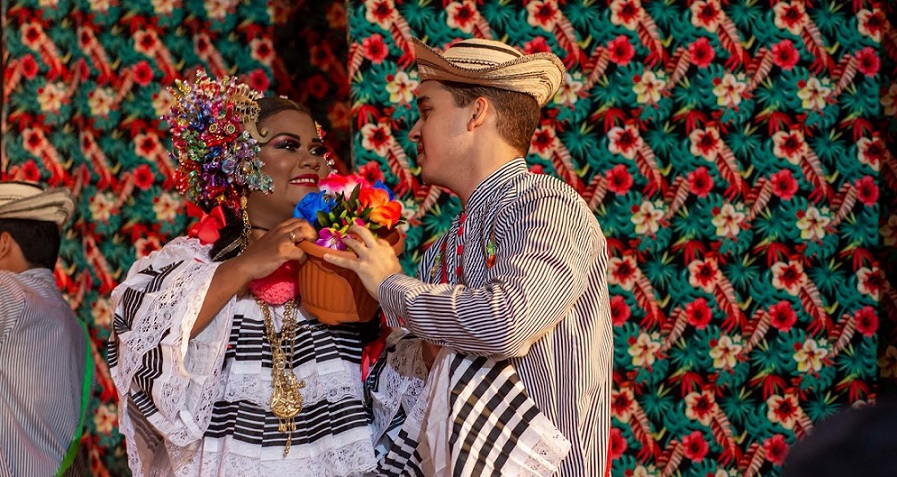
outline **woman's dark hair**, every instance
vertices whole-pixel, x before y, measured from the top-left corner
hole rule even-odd
[[[53,270],[58,257],[61,239],[59,228],[54,222],[21,219],[0,219],[0,233],[5,232],[9,233],[19,246],[26,260],[32,265]]]
[[[293,110],[307,114],[311,117],[311,112],[305,106],[286,98],[276,97],[265,97],[261,98],[256,101],[260,109],[257,122],[260,124],[269,118],[282,111]]]
[[[311,117],[311,112],[304,106],[289,99],[275,96],[259,98],[256,102],[260,109],[257,122],[260,130],[266,120],[281,112],[292,110],[307,114]],[[219,232],[219,238],[213,245],[210,256],[214,257],[229,245],[241,237],[243,230],[242,218],[238,212],[225,208],[226,225]],[[224,261],[237,256],[240,252],[240,248],[238,247],[219,257],[215,261]]]

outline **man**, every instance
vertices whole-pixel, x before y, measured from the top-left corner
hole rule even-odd
[[[75,207],[69,192],[63,189],[43,190],[40,186],[19,182],[2,182],[0,186],[0,476],[33,476],[46,477],[76,470],[70,467],[78,452],[81,431],[92,379],[92,367],[83,328],[57,287],[53,273],[60,246],[60,228],[68,219]]]
[[[418,147],[418,161],[424,181],[449,189],[459,197],[464,208],[451,227],[423,256],[418,279],[402,275],[399,263],[389,246],[361,227],[350,228],[359,239],[345,241],[359,255],[356,261],[327,256],[329,262],[354,270],[381,305],[391,326],[404,327],[424,341],[450,347],[461,353],[507,360],[515,367],[528,394],[572,446],[559,475],[593,477],[604,475],[607,461],[612,340],[606,280],[606,241],[593,214],[574,190],[555,178],[529,173],[524,159],[543,107],[558,90],[565,67],[553,53],[525,55],[500,42],[474,39],[457,42],[442,55],[415,40],[421,83],[417,93],[420,118],[409,134]]]

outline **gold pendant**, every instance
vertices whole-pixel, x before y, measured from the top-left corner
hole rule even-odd
[[[304,400],[299,390],[305,386],[305,381],[297,382],[295,375],[291,373],[285,377],[285,382],[274,383],[274,391],[271,398],[271,408],[273,413],[280,419],[288,419],[294,417],[300,413],[304,404]]]

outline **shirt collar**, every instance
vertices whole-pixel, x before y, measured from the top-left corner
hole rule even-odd
[[[529,170],[523,157],[519,157],[509,161],[484,179],[474,190],[469,198],[465,212],[467,212],[475,210],[492,197],[499,193],[499,186],[505,183],[515,176],[525,173]]]
[[[42,282],[49,285],[56,286],[55,277],[52,270],[42,267],[36,267],[24,271],[19,274],[21,277],[25,277]]]

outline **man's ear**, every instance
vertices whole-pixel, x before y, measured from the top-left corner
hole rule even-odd
[[[2,231],[4,232],[0,232],[0,260],[7,258],[11,254],[13,247],[13,239],[10,233],[6,231]]]
[[[486,120],[488,111],[489,113],[492,105],[483,97],[479,97],[471,103],[471,108],[472,116],[468,124],[468,130],[472,131],[474,129],[484,124]]]

